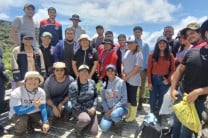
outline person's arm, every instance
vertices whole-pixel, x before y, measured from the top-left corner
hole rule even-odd
[[[182,64],[180,64],[177,68],[172,78],[171,83],[171,96],[175,101],[177,98],[178,93],[176,89],[177,89],[178,83],[180,81],[184,71],[185,71],[186,66]]]
[[[102,104],[104,112],[106,112],[110,109],[109,108],[107,104],[107,100],[105,94],[105,89],[102,90],[102,96],[101,94],[102,98]]]
[[[11,38],[15,44],[17,46],[21,45],[20,44],[18,37],[18,35],[19,27],[21,23],[21,19],[20,18],[22,17],[16,17],[12,23],[11,28]]]
[[[64,106],[69,100],[69,96],[66,96],[58,105],[59,110],[61,111],[62,110],[62,106]]]
[[[169,83],[171,81],[171,77],[175,71],[176,67],[175,66],[175,59],[172,53],[170,59],[171,57],[170,61],[171,59],[170,72],[168,78]]]
[[[145,66],[142,68],[147,69],[148,63],[148,57],[150,52],[150,48],[148,44],[146,42],[145,44],[143,58],[143,64],[144,62],[143,66]]]
[[[46,72],[45,65],[43,55],[40,49],[38,49],[39,57],[40,55],[41,68],[41,74],[46,80],[46,75],[47,77]]]
[[[78,72],[78,68],[76,64],[78,63],[74,60],[72,60],[72,68],[77,78],[79,73]]]
[[[89,75],[91,79],[92,77],[96,71],[98,65],[98,61],[94,61],[93,67],[92,68],[90,72],[90,75]]]

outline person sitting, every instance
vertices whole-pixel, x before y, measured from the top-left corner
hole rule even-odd
[[[18,137],[26,137],[26,132],[33,132],[34,128],[38,128],[42,126],[42,132],[47,133],[49,129],[49,125],[47,116],[46,105],[46,99],[45,92],[42,88],[38,87],[44,82],[44,78],[36,71],[30,71],[25,74],[24,81],[24,85],[18,87],[11,93],[9,105],[10,105],[9,117],[11,120],[15,125],[15,135]]]
[[[58,118],[62,117],[64,121],[67,121],[69,118],[71,107],[71,102],[69,102],[69,98],[70,99],[68,94],[69,90],[69,86],[72,81],[74,80],[72,76],[66,75],[66,66],[64,62],[55,62],[53,65],[53,74],[49,76],[45,82],[44,87],[46,93],[47,111],[50,124],[51,123],[53,123],[54,117],[54,116]]]
[[[121,129],[123,121],[122,122],[122,118],[126,113],[127,115],[127,91],[125,82],[120,78],[116,76],[115,77],[116,71],[116,67],[112,64],[110,64],[106,66],[106,69],[107,79],[103,86],[105,86],[102,91],[102,103],[104,111],[104,114],[101,120],[100,126],[103,132],[105,132],[109,130],[113,122],[115,124],[115,128],[117,129]]]
[[[75,132],[77,137],[82,137],[84,130],[88,130],[91,134],[96,136],[98,133],[98,122],[96,114],[97,98],[97,91],[95,82],[93,80],[89,79],[89,67],[86,65],[80,65],[78,69],[79,74],[78,75],[78,79],[71,83],[69,87],[70,95],[72,106],[72,115],[78,120],[74,128],[75,128]]]

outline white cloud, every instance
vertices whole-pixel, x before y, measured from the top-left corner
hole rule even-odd
[[[75,13],[79,14],[86,24],[97,25],[95,24],[114,25],[130,25],[135,24],[141,22],[157,23],[158,22],[168,22],[172,20],[173,20],[173,18],[172,14],[176,11],[182,6],[178,5],[174,5],[170,3],[169,4],[167,0],[139,0],[141,1],[135,0],[128,1],[126,0],[115,0],[117,1],[107,0],[103,1],[99,0],[87,0],[89,1],[81,0],[74,1],[58,0],[44,0],[42,4],[43,7],[48,7],[52,6],[56,7],[58,13],[68,17]],[[161,7],[164,12],[161,12]]]
[[[26,2],[26,0],[18,0],[18,3],[17,0],[0,0],[0,4],[1,2],[0,7],[0,12],[5,12],[5,10],[7,10],[12,7],[22,7],[23,9],[23,6]]]
[[[0,19],[5,20],[6,20],[10,17],[4,13],[0,13]]]

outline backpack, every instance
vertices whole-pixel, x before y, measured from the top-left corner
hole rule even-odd
[[[136,131],[135,136],[134,138],[140,137],[141,138],[171,138],[171,136],[172,128],[170,127],[161,127],[161,125],[160,125],[158,120],[154,114],[153,113],[149,113],[149,114],[145,116],[144,120],[141,125]]]

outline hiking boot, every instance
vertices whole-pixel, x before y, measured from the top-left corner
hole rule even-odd
[[[137,107],[137,111],[143,110],[143,105],[142,104],[144,100],[145,99],[141,98],[139,99],[139,103]]]

